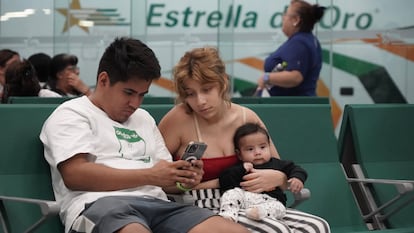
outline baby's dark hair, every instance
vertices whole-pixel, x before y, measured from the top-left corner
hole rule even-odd
[[[239,143],[240,139],[248,135],[256,133],[262,133],[265,135],[266,135],[268,141],[270,141],[270,138],[268,133],[266,129],[259,124],[257,123],[245,123],[245,124],[236,129],[236,131],[233,137],[233,143],[236,151],[240,149],[239,146],[240,146]]]

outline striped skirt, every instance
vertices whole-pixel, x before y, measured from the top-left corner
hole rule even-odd
[[[330,233],[330,227],[326,220],[314,215],[308,214],[304,212],[288,208],[285,217],[280,220],[276,220],[268,218],[262,221],[257,221],[248,219],[243,211],[240,212],[238,222],[248,228],[252,233],[295,233],[299,232],[304,233]],[[216,213],[218,213],[220,208],[220,193],[219,189],[204,189],[202,190],[192,190],[186,193],[192,196],[195,200],[194,205],[204,208],[210,209]]]

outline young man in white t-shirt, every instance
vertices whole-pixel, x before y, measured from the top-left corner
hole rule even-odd
[[[199,161],[173,161],[153,118],[144,110],[139,108],[145,95],[148,91],[152,81],[160,77],[160,66],[152,50],[140,41],[130,38],[117,38],[106,50],[101,59],[98,70],[96,89],[91,95],[77,98],[66,102],[59,106],[44,124],[40,137],[44,145],[45,157],[51,167],[52,179],[56,200],[61,203],[61,217],[65,225],[65,232],[141,232],[145,233],[182,232],[198,233],[205,232],[248,233],[247,229],[240,225],[213,214],[209,210],[168,201],[165,192],[179,192],[193,187],[201,181],[203,164]]]

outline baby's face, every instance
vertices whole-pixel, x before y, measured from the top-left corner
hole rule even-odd
[[[258,132],[253,134],[247,135],[239,139],[240,159],[245,162],[249,162],[255,165],[262,164],[270,160],[271,157],[269,141],[268,142],[267,136],[262,133]]]

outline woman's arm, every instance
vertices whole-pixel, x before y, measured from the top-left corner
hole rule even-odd
[[[287,177],[283,172],[271,169],[252,169],[251,172],[243,177],[244,181],[240,184],[242,188],[248,191],[259,193],[266,191],[270,191],[276,189],[274,188],[279,187],[284,190],[287,189]]]
[[[258,83],[258,87],[263,89],[265,85],[275,85],[280,87],[289,88],[295,87],[299,85],[303,81],[303,77],[301,73],[297,70],[293,70],[291,71],[272,72],[268,73],[268,79],[267,83],[264,82],[264,78],[265,74],[264,74],[259,78]]]

